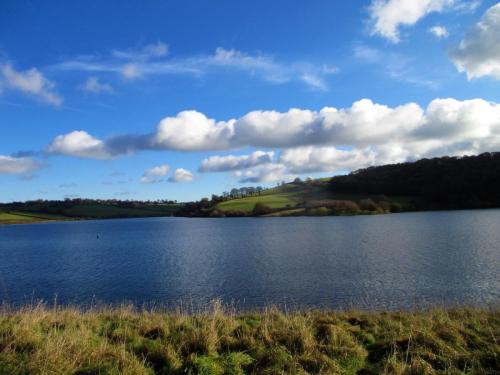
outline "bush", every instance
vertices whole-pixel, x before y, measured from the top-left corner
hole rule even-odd
[[[257,203],[256,203],[253,209],[252,214],[254,216],[259,216],[269,214],[273,212],[273,209],[266,205],[260,202],[259,202]]]
[[[317,208],[312,208],[307,210],[308,215],[315,216],[326,216],[328,215],[330,211],[325,207],[319,207]]]
[[[359,202],[359,205],[362,210],[367,211],[375,212],[380,210],[380,208],[373,200],[368,198],[369,199],[364,199]]]
[[[347,214],[354,214],[359,213],[360,209],[357,203],[352,201],[346,200],[319,200],[317,201],[312,201],[306,204],[306,208],[310,210],[316,208],[325,207],[329,209],[330,213],[338,215]]]

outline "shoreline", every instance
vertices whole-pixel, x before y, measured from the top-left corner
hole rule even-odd
[[[245,218],[294,218],[317,217],[321,217],[325,218],[330,217],[347,217],[370,216],[379,216],[399,214],[404,214],[426,212],[443,212],[491,210],[500,209],[499,207],[487,207],[483,208],[467,208],[445,209],[439,209],[419,210],[395,212],[348,214],[326,215],[291,215],[287,216],[269,215],[254,216],[250,215],[242,216],[191,216],[187,215],[183,216],[177,215],[172,215],[158,216],[160,215],[146,216],[118,217],[93,218],[91,217],[86,218],[80,217],[61,219],[53,219],[27,222],[23,221],[17,222],[4,222],[0,221],[0,226],[23,225],[42,224],[68,222],[83,221],[119,220],[124,219],[135,219],[158,218],[176,218],[199,219],[222,219]]]

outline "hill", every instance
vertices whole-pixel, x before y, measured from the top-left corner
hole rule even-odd
[[[128,201],[77,199],[61,201],[42,201],[18,202],[0,205],[0,223],[25,223],[54,220],[122,218],[166,216],[204,217],[263,216],[309,216],[374,214],[407,211],[439,209],[487,208],[500,207],[500,153],[486,153],[475,156],[434,158],[405,163],[380,166],[358,170],[347,175],[321,179],[303,181],[299,179],[270,189],[254,188],[241,188],[220,196],[216,195],[194,202],[178,203],[171,201]]]
[[[359,170],[345,176],[333,177],[330,184],[332,192],[339,193],[346,193],[376,195],[381,194],[399,196],[412,196],[412,207],[408,207],[415,210],[434,209],[485,208],[500,207],[500,153],[485,153],[475,156],[453,157],[443,157],[398,164],[386,165]]]

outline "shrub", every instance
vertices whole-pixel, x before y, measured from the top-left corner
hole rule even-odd
[[[255,204],[251,215],[258,216],[269,214],[273,212],[273,209],[266,205],[260,202],[259,202]]]
[[[359,202],[359,205],[362,210],[374,212],[374,211],[378,211],[380,208],[372,199],[368,198],[369,199],[364,199]]]
[[[346,200],[319,200],[317,201],[311,201],[306,204],[306,208],[311,209],[325,207],[329,209],[330,213],[337,214],[352,214],[359,213],[360,209],[357,203],[352,201]]]
[[[308,215],[315,216],[326,216],[329,214],[329,210],[325,207],[319,207],[317,208],[312,208],[307,210]]]

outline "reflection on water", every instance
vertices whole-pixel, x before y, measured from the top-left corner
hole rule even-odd
[[[215,298],[249,308],[273,304],[341,308],[357,307],[376,308],[398,308],[433,303],[472,303],[491,304],[500,302],[500,210],[411,213],[365,217],[243,218],[217,219],[155,218],[101,221],[71,222],[0,227],[0,299],[12,303],[25,303],[33,298],[51,300],[56,296],[59,303],[89,303],[94,300],[110,303],[124,302],[170,304],[188,300],[203,303]]]

